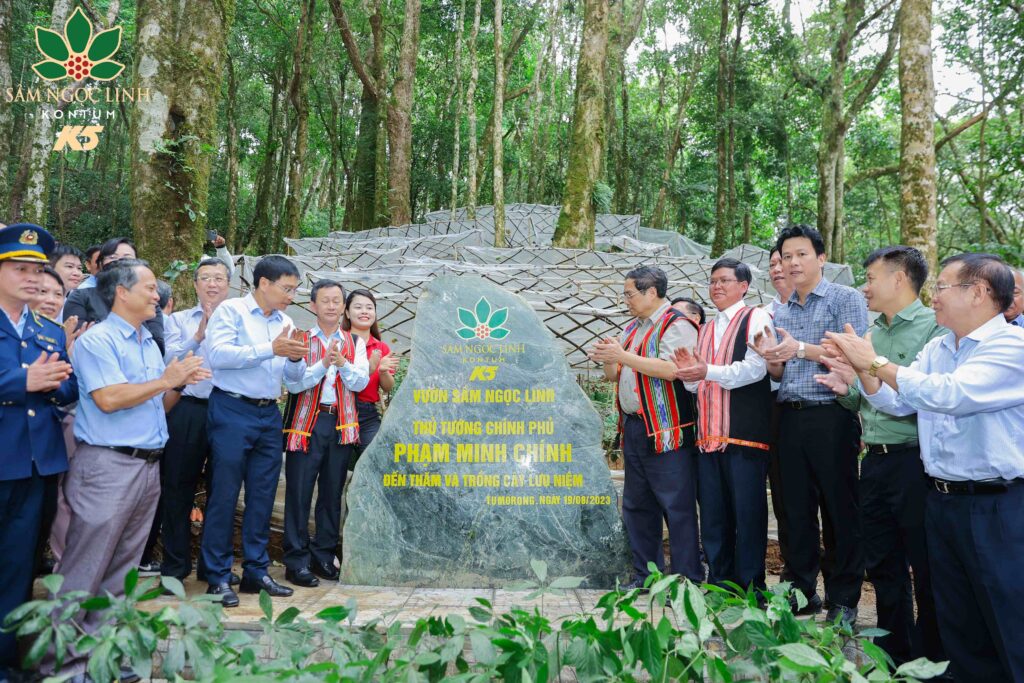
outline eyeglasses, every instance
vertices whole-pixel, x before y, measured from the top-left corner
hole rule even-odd
[[[940,294],[946,290],[955,287],[970,287],[977,283],[974,281],[970,281],[968,282],[948,284],[935,283],[932,287],[933,293]]]
[[[285,294],[290,297],[293,297],[296,293],[298,289],[297,287],[284,286],[275,281],[272,284],[281,290]]]
[[[643,294],[643,292],[638,290],[628,292],[623,292],[620,298],[624,301],[629,301],[635,297]]]
[[[210,282],[221,284],[228,282],[227,278],[223,276],[211,276],[205,275],[203,276],[199,276],[197,280],[204,283],[212,283]]]
[[[717,286],[725,286],[731,283],[738,282],[738,280],[734,278],[723,278],[721,279],[711,279],[709,282],[709,287],[713,288]]]

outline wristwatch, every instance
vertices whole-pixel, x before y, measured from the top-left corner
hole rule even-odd
[[[805,359],[806,355],[806,347],[805,342],[799,342],[799,343],[796,355],[798,359]]]
[[[877,376],[877,371],[886,365],[890,364],[890,360],[884,356],[877,356],[874,360],[869,367],[868,372],[870,376],[875,377]]]

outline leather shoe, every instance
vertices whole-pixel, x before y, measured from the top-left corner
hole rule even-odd
[[[221,596],[221,605],[227,608],[239,606],[239,597],[227,582],[214,585],[210,585],[205,594]]]
[[[310,588],[319,586],[319,580],[307,567],[303,567],[296,570],[287,569],[285,575],[287,580],[293,584],[301,587]]]
[[[852,629],[856,622],[858,612],[857,608],[853,608],[837,604],[833,604],[829,609],[826,616],[826,623],[833,624],[838,621],[840,625],[848,626]]]
[[[823,607],[822,600],[816,593],[807,598],[807,603],[802,609],[798,609],[795,593],[790,596],[790,606],[794,614],[798,616],[814,615],[820,613]]]
[[[234,586],[239,585],[241,580],[239,575],[236,572],[232,571],[230,572],[229,585]],[[207,574],[205,569],[201,570],[197,567],[196,573],[198,582],[207,582]]]
[[[240,586],[240,590],[245,593],[258,593],[265,590],[272,597],[288,597],[294,594],[293,589],[283,586],[278,583],[268,575],[265,575],[258,579],[253,579],[249,577],[243,577]]]
[[[310,569],[312,573],[321,578],[331,581],[338,581],[340,573],[333,563],[324,563],[314,559],[310,564]]]

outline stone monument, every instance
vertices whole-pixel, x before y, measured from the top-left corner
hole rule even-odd
[[[547,561],[549,576],[580,576],[588,587],[605,588],[629,577],[628,547],[601,443],[602,422],[569,370],[562,347],[524,299],[480,278],[445,276],[431,282],[418,301],[411,362],[371,447],[359,459],[348,492],[348,508],[343,537],[342,583],[374,585],[449,587],[500,587],[533,577],[530,559]]]

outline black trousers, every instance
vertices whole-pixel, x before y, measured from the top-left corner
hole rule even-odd
[[[698,498],[700,505],[700,526],[702,543],[709,570],[708,582],[716,584],[731,581],[743,587],[751,586],[763,589],[765,585],[765,557],[767,542],[767,497],[765,483],[769,456],[767,451],[731,444],[722,452],[698,453]]]
[[[2,556],[0,563],[0,623],[13,610],[30,598],[37,538],[42,517],[45,482],[33,465],[31,478],[0,481],[0,552]],[[15,633],[1,632],[0,637],[0,679],[5,679],[6,669],[18,669],[20,664]]]
[[[1024,590],[1021,586],[1021,577],[1024,573],[1024,485],[1015,485],[1002,494],[976,495],[952,495],[930,490],[926,497],[925,527],[938,623],[942,641],[950,661],[950,670],[957,681],[984,682],[1024,682]]]
[[[318,415],[310,437],[308,452],[288,451],[285,464],[286,482],[284,530],[283,544],[285,565],[290,569],[296,570],[308,567],[312,558],[323,564],[333,565],[340,535],[341,498],[348,470],[348,462],[354,450],[354,445],[338,444],[337,416],[322,412]],[[315,512],[315,535],[310,539],[308,523],[315,486],[317,493]]]
[[[890,634],[875,640],[898,664],[922,657],[935,661],[947,660],[939,636],[924,527],[925,500],[928,486],[918,446],[883,454],[867,454],[861,462],[860,490],[867,578],[874,586],[877,604],[878,626]],[[917,606],[917,620],[914,616],[915,598]]]
[[[381,420],[376,403],[361,401],[356,400],[356,405],[359,427],[359,442],[356,446],[353,456],[350,460],[349,468],[353,469],[356,461],[371,444],[381,425]]]
[[[649,575],[647,564],[654,561],[659,570],[664,570],[664,554],[662,550],[663,523],[668,527],[672,572],[699,583],[705,580],[699,554],[699,534],[696,504],[697,458],[695,448],[685,448],[659,453],[655,451],[642,419],[636,416],[627,416],[624,423],[623,452],[625,464],[625,478],[623,496],[623,519],[632,553],[634,570],[638,578]]]
[[[771,449],[769,453],[767,476],[771,494],[771,502],[777,525],[779,546],[784,566],[781,580],[786,581],[793,580],[788,571],[788,556],[789,552],[787,519],[785,508],[785,496],[782,488],[781,467],[778,448],[778,436],[782,409],[781,405],[775,402],[778,391],[772,393],[773,408],[772,413],[772,428]]]
[[[161,463],[161,504],[157,514],[162,529],[163,547],[162,575],[183,579],[192,572],[191,547],[191,516],[197,487],[210,455],[210,448],[207,436],[207,402],[184,395],[167,416],[169,437]]]
[[[855,607],[859,602],[864,570],[861,528],[857,488],[857,460],[859,448],[859,428],[854,414],[836,404],[798,410],[784,405],[780,425],[779,448],[782,482],[786,497],[786,509],[789,545],[788,567],[792,573],[794,586],[808,596],[815,594],[818,573],[822,568],[819,553],[819,505],[823,524],[827,527],[823,535],[826,555],[834,565],[824,573],[826,594],[833,604]]]

